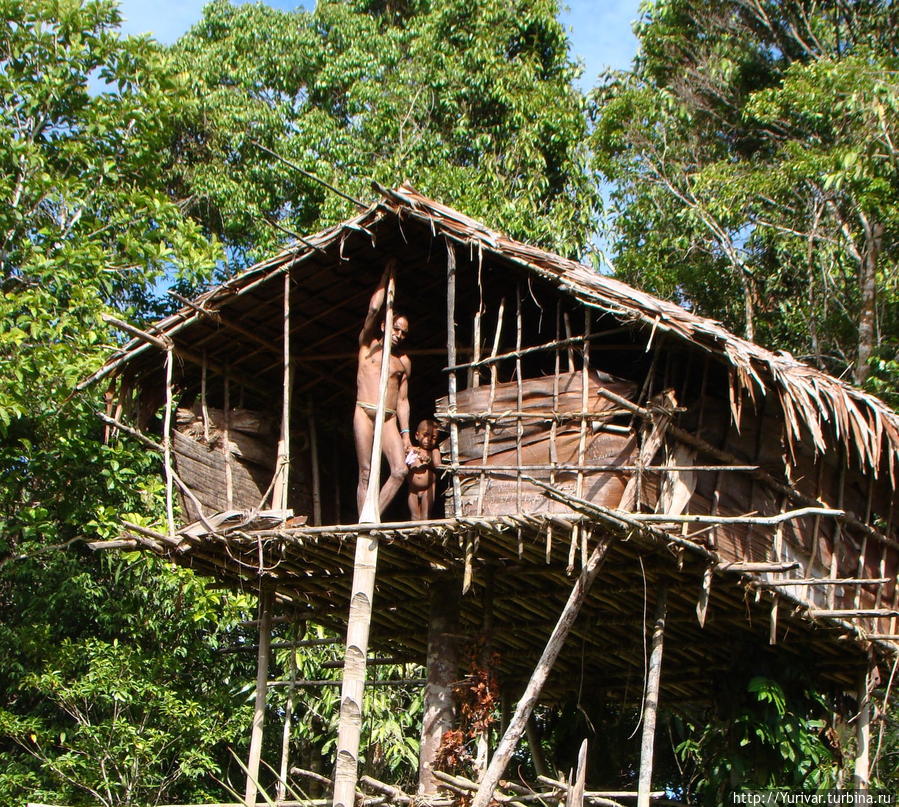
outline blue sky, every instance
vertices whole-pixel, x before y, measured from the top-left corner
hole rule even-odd
[[[569,0],[562,16],[563,23],[569,28],[574,55],[581,60],[585,68],[581,83],[584,90],[594,85],[597,75],[609,68],[626,68],[635,54],[637,43],[630,27],[638,15],[639,0]],[[128,33],[149,33],[161,42],[171,43],[199,19],[206,0],[119,0],[124,19],[123,30]],[[300,3],[289,0],[271,0],[270,5],[287,9],[303,6],[311,7],[313,2]]]

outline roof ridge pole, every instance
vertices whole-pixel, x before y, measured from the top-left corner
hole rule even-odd
[[[333,807],[353,807],[358,776],[358,756],[362,723],[362,709],[365,683],[367,654],[374,593],[378,550],[378,538],[376,533],[357,534],[342,682],[333,796]],[[371,467],[368,486],[359,519],[361,524],[379,524],[381,520],[379,504],[382,431],[385,415],[391,353],[391,340],[395,286],[395,263],[391,260],[388,265],[388,279],[385,300],[385,322],[377,406],[375,414]]]
[[[641,752],[638,785],[637,807],[649,807],[650,799],[656,722],[658,709],[666,616],[668,588],[667,584],[662,584],[659,588],[654,620],[649,668],[646,685],[645,705],[643,715],[643,729],[641,741]]]
[[[516,707],[515,712],[493,756],[478,790],[471,803],[471,807],[486,807],[494,798],[494,792],[526,728],[527,720],[531,715],[546,681],[594,581],[598,575],[612,540],[607,533],[597,544],[575,581],[568,599],[526,687]]]

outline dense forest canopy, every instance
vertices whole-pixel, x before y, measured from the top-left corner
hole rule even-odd
[[[218,652],[225,645],[252,643],[253,604],[140,554],[94,556],[84,542],[115,536],[122,515],[136,522],[161,512],[157,462],[128,442],[103,445],[94,412],[102,406],[102,390],[70,394],[116,344],[100,317],[110,311],[136,321],[159,315],[161,285],[193,291],[268,254],[289,237],[347,218],[355,205],[278,160],[272,152],[365,202],[372,201],[371,179],[391,187],[403,181],[514,236],[569,256],[582,257],[602,225],[617,276],[714,318],[758,341],[898,400],[897,243],[899,107],[896,11],[887,0],[853,3],[804,0],[660,0],[646,4],[638,28],[641,51],[631,71],[607,75],[585,99],[555,0],[321,1],[311,13],[214,0],[194,27],[170,48],[119,33],[120,15],[113,0],[0,0],[0,285],[0,692],[0,800],[115,805],[230,799],[227,776],[241,777],[233,756],[245,753],[252,657]],[[695,725],[671,719],[680,754],[666,765],[673,791],[714,800],[740,777],[753,784],[828,782],[838,766],[814,719],[821,700],[792,675],[779,682],[749,676],[725,710]],[[414,694],[406,692],[402,719],[387,694],[378,697],[366,765],[399,780],[415,765]],[[323,714],[310,709],[294,728],[302,756],[320,764],[332,750],[333,734]],[[547,731],[565,735],[565,714],[544,714]],[[896,773],[884,762],[878,775],[894,782]]]

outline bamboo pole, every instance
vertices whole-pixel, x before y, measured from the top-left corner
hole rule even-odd
[[[577,339],[573,337],[573,333],[568,312],[565,312],[563,316],[566,338],[565,340],[567,348],[567,368],[569,373],[574,371],[574,350],[573,346]]]
[[[222,447],[224,466],[226,501],[227,510],[233,509],[233,480],[232,453],[230,447],[230,373],[226,370],[224,378],[223,413],[223,424]]]
[[[611,538],[607,536],[602,538],[594,549],[576,580],[566,604],[537,664],[506,731],[500,741],[470,807],[487,807],[526,727],[527,722],[538,700],[543,687],[593,583],[598,574],[611,543]]]
[[[276,793],[276,801],[282,801],[286,798],[287,779],[289,768],[289,752],[297,675],[296,653],[297,649],[295,643],[291,643],[289,659],[289,668],[290,682],[285,705],[284,724],[283,728],[279,778]],[[301,634],[299,626],[295,630],[295,639]]]
[[[517,399],[517,408],[519,412],[523,409],[523,388],[521,354],[523,324],[521,288],[520,281],[516,286],[517,303],[516,308],[516,350],[518,354],[515,360],[515,368]],[[516,419],[516,464],[519,468],[516,477],[516,512],[522,512],[522,479],[520,467],[522,463],[522,451],[523,425],[522,420],[519,415]]]
[[[164,462],[165,468],[166,498],[166,509],[168,530],[171,537],[175,534],[173,477],[172,456],[172,431],[173,397],[172,381],[173,371],[173,349],[167,348],[165,355],[165,412],[163,430]]]
[[[289,475],[291,459],[290,445],[291,396],[292,366],[290,344],[290,290],[291,276],[289,271],[284,273],[283,304],[283,349],[282,408],[281,429],[278,447],[272,503],[273,507],[279,509],[286,509],[289,489]]]
[[[665,625],[667,613],[667,604],[668,588],[666,583],[659,587],[652,636],[652,644],[646,688],[646,696],[644,710],[638,788],[637,807],[649,807],[653,764],[655,732],[659,701],[661,670],[663,654]]]
[[[572,785],[568,790],[565,802],[565,807],[583,807],[584,802],[587,761],[588,740],[585,737],[580,746],[575,776]]]
[[[557,436],[557,421],[559,397],[560,359],[560,350],[558,346],[554,349],[554,370],[552,400],[552,408],[553,418],[550,428],[550,442],[549,446],[550,462],[550,484],[555,487],[556,481],[555,467],[558,463]],[[561,301],[557,300],[556,306],[555,327],[556,341],[558,344],[560,337]],[[551,552],[551,531],[547,542],[547,559]]]
[[[496,356],[501,338],[505,303],[505,298],[501,298],[497,314],[497,320],[491,352],[491,357]],[[488,414],[492,415],[495,398],[498,369],[496,364],[490,364],[490,391],[488,397]],[[486,494],[487,476],[483,471],[480,476],[476,513],[479,517],[483,512],[483,501]],[[489,456],[489,447],[492,428],[492,422],[488,421],[485,426],[482,457],[482,463],[486,467]]]
[[[870,745],[871,699],[871,666],[869,665],[859,674],[857,694],[859,709],[856,725],[856,754],[853,778],[853,788],[862,791],[867,791],[869,786]]]
[[[484,308],[484,300],[482,278],[482,265],[483,255],[481,252],[479,263],[477,277],[479,297],[478,308],[474,315],[473,324],[473,346],[472,361],[469,367],[468,388],[478,388],[480,384],[481,335],[481,325]]]
[[[839,576],[839,554],[842,547],[842,524],[837,522],[834,528],[830,569],[830,577],[834,578]],[[842,510],[844,501],[846,458],[844,450],[840,450],[838,461],[840,465],[838,487],[838,508]],[[831,588],[828,593],[827,604],[829,609],[834,609],[836,602],[836,588]]]
[[[322,524],[321,498],[320,462],[319,457],[316,419],[314,415],[313,404],[311,400],[309,404],[308,425],[310,448],[310,456],[312,479],[313,524],[318,525]]]
[[[201,390],[200,394],[201,404],[201,413],[203,428],[204,441],[208,445],[210,439],[209,424],[210,421],[208,409],[207,388],[207,377],[208,373],[207,364],[207,353],[204,349],[202,355],[201,380]]]
[[[446,313],[447,335],[447,361],[449,366],[456,365],[455,301],[456,293],[456,257],[454,245],[447,238],[445,242],[447,251],[447,309]],[[451,414],[456,413],[457,380],[456,371],[451,371],[448,376],[448,409]],[[450,429],[451,460],[454,465],[459,463],[459,432],[457,422],[451,422]],[[461,485],[457,475],[452,473],[452,486],[454,514],[461,515]]]
[[[589,338],[591,327],[591,317],[589,308],[584,308],[584,339],[582,347],[582,357],[581,380],[582,385],[581,406],[582,412],[586,412],[589,404],[589,382],[590,348]],[[583,466],[585,458],[587,429],[587,419],[582,417],[580,421],[577,461],[579,467],[576,483],[576,497],[583,498],[584,476]],[[586,562],[587,548],[583,529],[576,524],[572,541],[576,540],[575,535],[581,534],[581,563]]]
[[[358,773],[358,755],[362,722],[362,710],[366,670],[366,663],[374,593],[378,550],[378,538],[376,534],[365,535],[357,534],[341,696],[333,798],[334,807],[353,807]],[[386,406],[386,396],[389,377],[395,284],[394,271],[391,265],[385,297],[385,321],[377,407],[375,416],[370,477],[359,523],[380,523],[379,495],[380,491],[381,442]]]
[[[259,648],[257,658],[257,673],[254,712],[251,730],[251,737],[247,768],[247,776],[244,802],[251,805],[256,803],[264,726],[270,645],[271,641],[271,625],[273,598],[273,590],[262,586],[259,595]]]
[[[863,537],[858,559],[857,576],[862,577],[864,573],[866,560],[869,536],[866,533]],[[864,519],[865,523],[870,523],[872,510],[874,487],[874,477],[869,477],[868,484],[865,517]],[[856,608],[860,607],[861,588],[857,588],[855,595],[854,606]]]

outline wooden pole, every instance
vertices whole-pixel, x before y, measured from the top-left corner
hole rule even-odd
[[[869,786],[871,703],[870,697],[871,689],[872,668],[870,664],[859,674],[857,694],[859,709],[856,725],[856,755],[853,778],[853,787],[858,790],[867,791]]]
[[[502,298],[498,307],[496,328],[490,357],[495,357],[498,352],[502,329],[505,303],[505,298]],[[496,390],[498,369],[496,364],[490,364],[490,389],[488,400],[487,413],[492,416]],[[486,472],[482,471],[480,475],[476,514],[479,516],[483,514],[483,501],[486,493],[487,477]],[[492,428],[492,419],[485,424],[482,458],[482,464],[486,467],[488,460],[490,439]]]
[[[658,708],[665,625],[667,610],[667,584],[659,587],[652,636],[652,646],[646,688],[646,697],[644,709],[638,789],[637,807],[649,807],[653,761],[655,732]]]
[[[226,504],[228,510],[233,509],[233,479],[232,456],[230,438],[230,372],[226,369],[224,380],[223,409],[223,422],[222,449],[224,461]]]
[[[433,770],[443,733],[452,728],[455,709],[453,694],[453,684],[457,679],[457,664],[455,639],[459,602],[459,586],[457,580],[439,580],[431,584],[427,656],[427,683],[424,694],[421,740],[420,745],[418,794],[431,796],[437,792],[438,782],[434,776]]]
[[[589,380],[590,346],[589,338],[591,327],[591,317],[589,308],[584,308],[584,340],[582,346],[582,370],[581,374],[582,392],[581,407],[582,413],[587,411],[589,403]],[[579,467],[576,483],[576,497],[583,498],[584,477],[583,466],[585,458],[587,431],[587,418],[581,417],[580,424],[577,463]],[[586,542],[583,536],[583,530],[576,524],[574,530],[581,534],[581,563],[585,562],[587,554]]]
[[[259,596],[259,646],[257,658],[257,672],[254,713],[251,731],[251,739],[247,767],[247,777],[244,803],[255,806],[258,789],[258,782],[263,736],[267,689],[269,657],[271,637],[273,590],[262,586]]]
[[[526,729],[527,720],[533,711],[543,687],[592,585],[599,572],[611,542],[611,538],[607,536],[599,541],[581,571],[572,589],[570,596],[538,662],[505,732],[500,741],[470,807],[485,807],[489,804],[512,755]]]
[[[446,313],[447,333],[447,361],[449,366],[456,365],[455,305],[456,287],[456,254],[452,244],[447,238],[446,242],[447,256],[447,309]],[[457,406],[457,377],[455,371],[451,371],[448,376],[448,409],[451,414],[455,414]],[[454,420],[450,426],[451,461],[456,466],[459,461],[459,434],[458,425]],[[457,474],[452,473],[453,509],[455,516],[461,516],[461,485]]]
[[[283,364],[281,429],[278,447],[275,482],[272,498],[274,509],[286,509],[289,489],[290,447],[291,386],[292,376],[292,369],[290,343],[290,271],[284,273],[283,304]]]
[[[310,456],[312,479],[312,490],[313,524],[322,525],[320,466],[317,435],[317,425],[311,399],[309,405],[308,424],[310,447]]]
[[[174,536],[175,532],[174,507],[174,474],[172,464],[172,432],[173,398],[172,378],[173,374],[173,350],[168,348],[165,355],[165,373],[166,377],[165,392],[165,411],[163,433],[164,458],[166,491],[166,508],[168,531],[170,536]]]
[[[586,775],[588,742],[586,738],[582,742],[579,750],[577,767],[574,779],[572,785],[568,790],[565,802],[565,807],[583,807]]]
[[[516,464],[519,468],[516,474],[516,513],[522,513],[522,482],[520,466],[522,465],[522,451],[523,425],[520,414],[516,417]],[[523,324],[521,286],[519,281],[516,287],[517,302],[516,311],[516,351],[521,352]],[[517,393],[517,409],[519,413],[523,410],[523,386],[521,358],[519,354],[515,360],[515,369]]]
[[[294,643],[291,643],[289,659],[289,685],[285,707],[280,766],[280,771],[276,794],[276,801],[283,801],[286,797],[287,780],[289,769],[289,753],[297,675],[296,654],[297,650],[295,642],[302,634],[304,622],[295,629]]]
[[[374,593],[378,550],[378,536],[358,534],[356,540],[352,589],[348,621],[341,696],[333,800],[334,807],[353,807],[358,773],[358,755],[362,723],[362,712],[369,636]],[[359,523],[380,523],[379,499],[382,431],[386,406],[386,396],[389,377],[395,284],[394,273],[390,270],[385,298],[385,319],[378,401],[375,417],[370,477]]]

